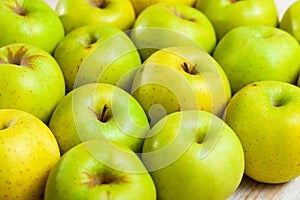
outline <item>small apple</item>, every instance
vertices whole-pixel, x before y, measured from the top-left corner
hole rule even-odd
[[[135,20],[135,12],[130,0],[59,0],[57,4],[55,9],[63,24],[66,34],[73,30],[82,26],[89,25],[93,25],[101,23],[107,23],[114,26],[118,27],[122,30],[126,30],[130,29],[133,24]]]
[[[37,0],[0,0],[0,28],[1,26],[0,35],[0,47],[10,44],[15,43],[25,43],[42,48],[51,54],[54,50],[57,45],[64,36],[64,29],[62,24],[59,18],[55,12],[48,4],[43,1]]]
[[[226,109],[224,117],[225,121],[235,132],[242,143],[245,154],[245,174],[257,181],[267,183],[280,183],[287,182],[300,175],[300,93],[300,88],[291,84],[279,81],[259,81],[248,85],[237,92],[230,101]]]
[[[38,199],[42,200],[44,189],[49,172],[59,159],[60,157],[59,147],[53,135],[47,126],[37,118],[26,112],[13,109],[0,109],[0,158],[1,162],[0,169],[0,199],[18,199],[27,200]]]
[[[65,85],[64,78],[59,66],[53,57],[49,53],[42,49],[28,44],[17,43],[15,44],[11,44],[0,48],[0,77],[1,81],[0,88],[0,109],[5,108],[12,108],[22,110],[31,113],[46,123],[47,123],[54,109],[58,103],[65,95]]]
[[[276,5],[274,0],[263,0],[265,1],[257,0],[222,0],[224,1],[216,0],[197,0],[195,7],[202,12],[209,18],[215,29],[218,40],[219,40],[230,30],[239,26],[256,24],[269,26],[276,27],[278,23],[278,13]]]
[[[213,56],[222,67],[224,70],[228,78],[231,85],[232,92],[235,93],[243,87],[253,82],[263,80],[277,80],[295,84],[300,70],[300,47],[296,39],[286,32],[278,28],[259,25],[248,25],[244,26],[238,27],[228,32],[219,42],[215,49]]]
[[[183,200],[200,199],[226,199],[236,190],[242,180],[244,169],[244,153],[240,142],[234,131],[219,118],[212,114],[204,111],[193,110],[172,113],[160,120],[149,132],[143,146],[142,160],[152,177],[156,186],[158,199],[170,200],[179,199]]]
[[[152,179],[137,155],[129,149],[119,144],[109,142],[108,140],[91,140],[77,145],[64,154],[60,160],[51,171],[45,188],[45,200],[89,199],[114,199],[131,200],[135,199],[152,200],[156,200],[156,190]]]
[[[174,3],[159,3],[146,8],[137,18],[134,24],[134,26],[131,32],[131,38],[139,50],[143,61],[152,54],[155,50],[173,46],[183,46],[203,47],[208,53],[212,52],[216,44],[216,37],[214,29],[211,23],[205,15],[196,9],[184,4]]]

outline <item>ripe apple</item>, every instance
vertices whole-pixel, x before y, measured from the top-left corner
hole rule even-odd
[[[230,101],[226,109],[224,117],[225,121],[237,134],[243,146],[245,154],[245,174],[257,181],[268,183],[281,183],[289,181],[300,175],[300,93],[300,88],[291,84],[279,81],[259,81],[246,86],[236,93]]]
[[[226,34],[219,42],[215,49],[213,56],[223,68],[228,78],[231,85],[232,92],[235,93],[243,87],[253,82],[263,80],[277,80],[292,83],[296,83],[300,68],[300,47],[296,39],[286,32],[277,28],[260,25],[246,25],[248,26],[237,27]]]
[[[219,40],[230,30],[239,26],[256,24],[269,26],[276,27],[278,23],[278,12],[274,0],[263,0],[265,1],[257,0],[246,0],[242,1],[240,0],[227,0],[223,1],[217,0],[197,0],[196,4],[196,8],[201,11],[209,18],[215,29],[218,40]]]
[[[196,109],[205,110],[221,116],[225,107],[231,96],[231,92],[229,82],[224,72],[217,62],[203,49],[179,46],[177,47],[171,47],[160,50],[151,55],[137,71],[133,81],[131,93],[135,99],[139,102],[147,114],[150,121],[151,125],[155,124],[158,120],[167,114],[182,110],[191,110]]]
[[[20,199],[24,200],[41,199],[49,172],[59,159],[60,157],[59,147],[53,135],[47,126],[37,118],[26,112],[13,109],[0,109],[0,158],[1,162],[0,169],[0,199]]]
[[[114,84],[117,84],[124,89],[129,90],[130,88],[134,73],[134,68],[140,66],[141,60],[138,52],[135,46],[128,36],[123,32],[121,30],[110,25],[102,24],[95,25],[90,25],[81,27],[69,33],[59,44],[54,53],[54,57],[57,61],[61,68],[65,78],[67,90],[69,92],[74,88],[89,83],[98,82],[102,82]],[[126,77],[127,81],[122,86],[120,80],[125,80]]]
[[[136,152],[140,152],[144,138],[149,129],[149,125],[147,117],[142,108],[132,96],[120,88],[111,84],[101,83],[96,83],[92,84],[88,84],[77,88],[66,95],[54,111],[50,121],[49,126],[56,138],[60,147],[62,153],[64,153],[72,147],[83,141],[94,139],[101,139],[105,138],[125,145]]]
[[[73,30],[82,26],[89,25],[93,25],[101,23],[107,23],[114,26],[118,27],[122,30],[126,30],[130,29],[133,24],[135,20],[135,12],[130,0],[60,0],[57,4],[55,9],[63,24],[66,34]]]
[[[37,0],[2,0],[0,3],[0,28],[1,26],[0,35],[0,47],[10,44],[15,43],[25,43],[33,45],[42,48],[48,52],[52,53],[57,45],[64,36],[64,29],[62,24],[59,18],[55,12],[48,4],[43,1]]]
[[[159,3],[151,6],[145,9],[137,18],[134,24],[133,30],[131,32],[131,37],[139,50],[143,61],[156,50],[172,46],[178,46],[185,45],[183,46],[203,47],[208,52],[212,52],[216,44],[216,37],[214,29],[211,23],[205,15],[196,9],[184,4],[174,3],[175,4],[167,3]]]
[[[91,140],[77,145],[64,154],[60,160],[51,171],[45,189],[45,200],[89,199],[114,199],[131,200],[135,199],[152,200],[156,200],[156,190],[152,179],[137,155],[129,149],[119,144],[114,144],[106,140]]]
[[[40,48],[27,44],[18,43],[12,44],[0,48],[0,77],[1,81],[0,88],[0,108],[12,108],[22,110],[31,113],[46,123],[47,123],[54,109],[58,103],[65,95],[65,85],[64,78],[59,66],[53,57],[47,52]]]
[[[152,177],[156,186],[158,199],[170,200],[179,199],[183,200],[200,199],[226,199],[236,190],[240,183],[243,176],[244,168],[244,155],[241,143],[232,129],[219,118],[212,114],[204,111],[193,110],[172,113],[160,120],[149,132],[143,146],[142,160]]]

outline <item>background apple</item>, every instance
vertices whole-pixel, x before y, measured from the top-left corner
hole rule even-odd
[[[60,155],[59,149],[56,141],[53,135],[47,126],[37,118],[30,114],[19,110],[11,109],[0,109],[0,157],[1,161],[0,170],[0,199],[24,199],[22,200],[42,199],[44,189],[49,172],[59,159]]]
[[[65,85],[64,78],[59,66],[53,57],[44,50],[34,46],[26,44],[19,43],[5,46],[0,49],[0,77],[1,81],[0,88],[0,108],[12,108],[22,110],[31,113],[46,123],[47,123],[54,109],[58,103],[65,95]]]

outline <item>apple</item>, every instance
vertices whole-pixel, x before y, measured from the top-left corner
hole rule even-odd
[[[0,109],[0,157],[1,161],[0,170],[0,199],[20,199],[24,200],[41,199],[43,194],[49,172],[59,159],[60,157],[59,147],[53,135],[47,126],[40,120],[34,116],[26,112],[14,109]]]
[[[69,92],[74,88],[88,83],[101,82],[116,84],[126,90],[130,90],[131,84],[134,74],[134,69],[142,63],[138,52],[135,46],[128,36],[119,29],[107,24],[98,24],[96,25],[91,25],[80,27],[66,35],[66,36],[59,44],[54,53],[54,57],[57,61],[61,68],[65,78],[67,91]]]
[[[300,41],[300,20],[298,16],[299,16],[300,8],[300,2],[296,1],[290,5],[284,13],[279,25],[279,29],[280,28],[288,32],[296,38],[299,43]]]
[[[146,8],[137,18],[131,32],[131,38],[139,50],[143,61],[152,54],[156,50],[172,46],[183,46],[203,47],[207,52],[211,53],[216,45],[216,37],[214,29],[208,18],[202,13],[196,9],[184,4],[174,3],[159,3]]]
[[[73,30],[82,26],[89,25],[93,25],[101,23],[106,23],[117,27],[122,30],[126,30],[130,29],[133,24],[135,20],[135,12],[130,0],[59,0],[57,4],[55,9],[58,15],[61,20],[64,27],[66,34]]]
[[[184,110],[191,110],[196,109],[205,110],[217,115],[221,116],[225,107],[231,96],[231,92],[229,82],[226,75],[218,63],[203,49],[190,47],[178,46],[176,47],[171,47],[160,50],[151,55],[137,71],[133,81],[131,93],[134,98],[140,103],[150,120],[151,126],[164,116],[173,112]]]
[[[50,53],[52,53],[57,45],[64,36],[64,29],[62,24],[59,18],[55,12],[48,4],[43,1],[37,0],[2,0],[0,3],[0,28],[1,26],[0,35],[0,47],[6,46],[6,45],[14,43],[25,43],[33,45],[43,49]]]
[[[152,200],[156,200],[156,190],[152,178],[146,170],[143,164],[136,154],[122,145],[116,143],[112,143],[107,140],[91,140],[77,145],[64,154],[59,161],[51,171],[45,188],[45,200],[89,199],[115,199],[130,200],[135,199]]]
[[[49,126],[56,138],[62,153],[64,153],[74,146],[84,141],[95,139],[101,139],[105,138],[109,140],[121,143],[136,152],[140,152],[145,136],[149,130],[149,123],[147,117],[142,108],[134,98],[130,94],[118,87],[110,84],[102,83],[95,83],[93,84],[89,84],[76,88],[64,97],[56,108],[49,123]]]
[[[235,93],[243,87],[253,82],[263,80],[276,80],[291,83],[296,83],[300,68],[300,48],[296,39],[286,32],[278,28],[259,25],[248,25],[246,26],[238,27],[230,31],[220,40],[215,49],[213,56],[222,67],[224,70],[228,78],[231,85],[232,92]]]
[[[245,154],[245,174],[257,181],[267,183],[282,183],[287,182],[300,175],[300,97],[300,88],[292,84],[279,81],[259,81],[246,86],[237,92],[230,101],[226,109],[224,116],[225,121],[235,132],[242,143]]]
[[[152,127],[145,140],[141,157],[143,162],[150,173],[156,186],[158,199],[170,200],[179,199],[183,200],[200,199],[226,199],[236,190],[242,180],[244,169],[244,153],[240,142],[234,131],[219,118],[212,114],[205,111],[193,110],[182,111],[169,114]]]
[[[270,26],[275,28],[278,24],[278,12],[274,0],[263,0],[265,1],[257,0],[227,0],[223,1],[217,0],[197,0],[195,7],[202,12],[209,18],[215,29],[216,34],[219,41],[229,30],[240,26],[256,24]]]
[[[59,66],[53,57],[49,53],[42,49],[28,44],[18,43],[14,43],[0,48],[0,77],[1,81],[0,88],[0,109],[9,108],[22,110],[30,113],[42,120],[43,122],[47,123],[52,113],[56,106],[65,94],[65,85],[64,78]]]

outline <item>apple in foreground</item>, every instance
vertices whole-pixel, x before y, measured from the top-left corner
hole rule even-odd
[[[15,43],[25,43],[33,45],[41,48],[45,50],[50,53],[52,53],[57,45],[64,36],[64,29],[62,24],[58,16],[46,2],[39,0],[2,0],[0,3],[0,28],[1,26],[0,34],[0,47],[10,44]]]
[[[228,78],[231,85],[232,92],[235,93],[243,87],[253,82],[264,80],[273,80],[282,81],[295,84],[297,80],[300,70],[300,47],[296,39],[287,32],[277,28],[260,25],[248,25],[246,26],[238,27],[228,32],[219,42],[215,49],[213,56],[222,67],[224,70]]]
[[[152,200],[156,200],[156,191],[155,186],[151,177],[136,154],[129,149],[119,144],[111,143],[107,140],[91,140],[77,145],[64,154],[60,160],[51,171],[45,188],[45,200],[90,199],[114,199],[131,200],[135,199]]]
[[[235,132],[242,143],[245,154],[245,174],[257,181],[267,183],[280,183],[287,182],[300,175],[300,88],[291,84],[279,81],[259,81],[246,86],[236,93],[230,101],[226,109],[224,117],[225,121]]]
[[[59,148],[53,135],[47,126],[37,118],[30,114],[23,111],[12,109],[0,109],[0,158],[1,162],[0,169],[0,199],[18,199],[27,200],[38,199],[42,200],[44,189],[49,172],[59,159],[60,155]]]
[[[150,131],[143,145],[142,160],[152,177],[156,186],[158,199],[170,200],[179,199],[183,200],[200,199],[226,199],[236,190],[242,180],[244,169],[244,153],[240,142],[234,131],[219,118],[212,114],[205,111],[194,110],[186,111],[172,113],[160,120]]]
[[[0,48],[0,77],[1,81],[0,88],[0,108],[10,108],[22,110],[31,113],[46,123],[47,123],[54,109],[58,103],[65,95],[65,84],[63,75],[59,66],[53,57],[47,52],[37,47],[27,44],[18,43],[12,44]]]

